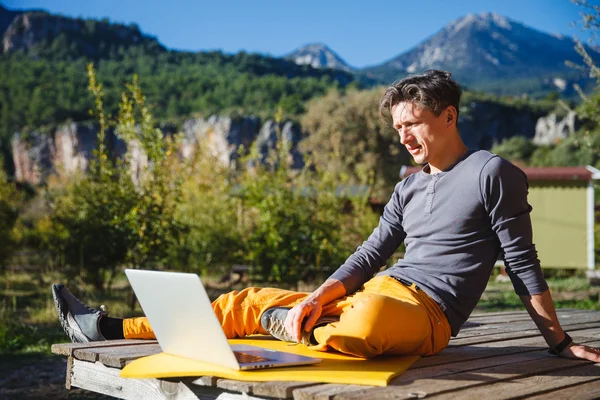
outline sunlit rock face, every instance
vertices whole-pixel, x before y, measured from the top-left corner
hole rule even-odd
[[[565,117],[561,119],[556,114],[552,113],[545,117],[538,119],[535,131],[535,135],[532,142],[537,145],[546,145],[555,144],[573,134],[580,126],[579,122],[574,111],[569,111]]]
[[[303,46],[286,55],[285,58],[292,61],[300,65],[309,65],[315,68],[328,68],[337,69],[349,72],[353,70],[340,56],[324,44],[318,43],[314,43]]]
[[[272,120],[268,120],[261,124],[260,119],[254,116],[233,119],[229,117],[214,115],[206,119],[198,118],[186,120],[181,128],[182,138],[179,149],[179,155],[187,160],[192,156],[199,143],[204,143],[224,166],[235,167],[241,152],[247,152],[254,144],[265,162],[269,152],[275,149],[280,134],[289,152],[288,158],[293,168],[300,168],[304,165],[303,156],[298,149],[298,144],[303,136],[300,126],[289,121],[278,123]],[[16,181],[37,185],[44,183],[51,174],[65,176],[87,171],[90,161],[97,146],[98,127],[89,123],[67,123],[50,132],[35,131],[26,133],[15,133],[11,143]],[[110,129],[106,134],[106,144],[108,153],[114,157],[122,157],[128,152],[127,160],[134,180],[138,181],[149,161],[138,141],[124,142]],[[161,126],[164,135],[172,135],[178,132],[174,126]]]

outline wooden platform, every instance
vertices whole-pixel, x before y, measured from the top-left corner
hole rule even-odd
[[[460,399],[502,399],[506,398],[583,399],[600,398],[600,364],[560,358],[548,354],[545,342],[525,312],[503,312],[499,313],[473,314],[457,338],[452,339],[449,347],[438,355],[420,359],[406,373],[392,381],[388,387],[376,387],[298,382],[272,382],[254,383],[207,377],[176,379],[127,379],[119,377],[120,368],[136,358],[160,352],[158,344],[154,341],[121,340],[83,344],[58,344],[51,346],[54,353],[67,356],[66,388],[77,387],[125,399],[284,399],[311,400],[315,399],[358,400],[404,399],[429,397]],[[600,312],[569,309],[557,311],[562,325],[577,342],[600,347]]]

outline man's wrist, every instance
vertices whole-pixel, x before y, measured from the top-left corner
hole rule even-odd
[[[571,337],[569,336],[567,332],[565,332],[565,336],[563,340],[562,341],[549,349],[549,353],[554,355],[558,355],[566,348],[570,345],[571,345],[573,341]]]

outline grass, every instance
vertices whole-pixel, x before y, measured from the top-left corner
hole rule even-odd
[[[58,272],[36,273],[32,271],[16,269],[5,271],[0,271],[0,358],[13,354],[38,354],[46,356],[51,354],[50,348],[53,343],[59,343],[68,341],[59,324],[51,292],[51,284],[56,283],[64,283],[68,281]],[[97,308],[103,303],[107,306],[111,316],[120,317],[142,316],[143,312],[137,302],[133,311],[130,307],[132,292],[124,274],[120,274],[116,279],[110,292],[99,292],[90,285],[80,282],[70,282],[66,285],[77,297],[92,307]],[[207,289],[210,297],[215,298],[227,289]],[[209,283],[215,279],[208,278]]]
[[[600,292],[600,287],[591,287],[585,275],[580,273],[568,274],[555,271],[548,271],[546,279],[551,291],[554,302],[556,308],[570,308],[581,309],[600,310],[600,304],[599,300]],[[498,282],[493,277],[490,281],[475,311],[483,312],[521,310],[525,309],[518,296],[514,291],[510,282]]]
[[[24,270],[0,271],[0,339],[0,356],[19,354],[38,354],[42,356],[50,355],[51,344],[69,341],[58,324],[50,289],[52,283],[66,281],[58,272],[37,273]],[[591,287],[584,275],[549,271],[547,279],[557,308],[571,308],[600,310],[600,287]],[[97,307],[101,304],[107,305],[112,316],[119,317],[127,317],[144,315],[138,304],[132,313],[130,307],[131,291],[123,273],[117,277],[111,291],[103,293],[97,292],[90,286],[80,282],[71,282],[67,285],[74,294],[93,307]],[[510,282],[497,282],[493,276],[476,309],[478,312],[524,310],[519,298],[514,292]],[[215,298],[227,289],[209,289],[210,298]],[[308,291],[314,288],[302,288]]]

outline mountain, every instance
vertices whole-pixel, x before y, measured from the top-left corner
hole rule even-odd
[[[1,53],[6,54],[22,51],[38,57],[57,58],[73,58],[86,57],[92,59],[106,58],[133,47],[142,48],[149,53],[154,53],[166,50],[158,42],[156,38],[143,34],[135,24],[127,25],[112,23],[107,20],[97,20],[77,18],[71,18],[53,14],[40,10],[14,11],[8,10],[0,5],[0,31],[3,39]]]
[[[353,71],[353,68],[348,65],[341,57],[328,47],[326,45],[319,43],[304,45],[283,57],[300,65],[309,65],[315,68],[328,68],[337,69],[349,72]]]
[[[4,33],[8,27],[17,16],[23,13],[23,11],[13,10],[9,10],[5,8],[0,3],[0,37],[4,36]]]
[[[238,116],[253,115],[268,119],[280,111],[291,118],[302,114],[308,101],[314,97],[322,95],[335,86],[342,88],[354,81],[354,76],[348,72],[332,69],[316,69],[308,65],[299,65],[286,59],[242,52],[229,54],[218,51],[192,52],[171,50],[161,45],[155,37],[143,33],[137,25],[113,23],[107,19],[71,18],[42,11],[12,11],[0,6],[0,21],[4,30],[0,50],[0,159],[10,160],[9,143],[15,132],[24,132],[42,127],[50,127],[68,120],[75,122],[90,120],[89,110],[94,104],[88,89],[87,65],[92,62],[105,95],[105,112],[116,116],[125,82],[131,82],[133,74],[139,74],[139,83],[158,121],[180,122],[192,114],[205,117],[215,114]]]
[[[365,75],[387,83],[411,73],[416,73],[432,68],[444,69],[452,72],[459,82],[471,88],[502,94],[510,94],[566,90],[571,87],[570,83],[581,82],[584,78],[583,74],[567,66],[564,60],[569,60],[579,63],[582,57],[574,51],[574,42],[572,38],[547,34],[492,12],[477,15],[470,14],[454,21],[437,33],[410,50],[382,64],[360,71]],[[600,53],[588,46],[588,49],[595,59],[600,59]]]

